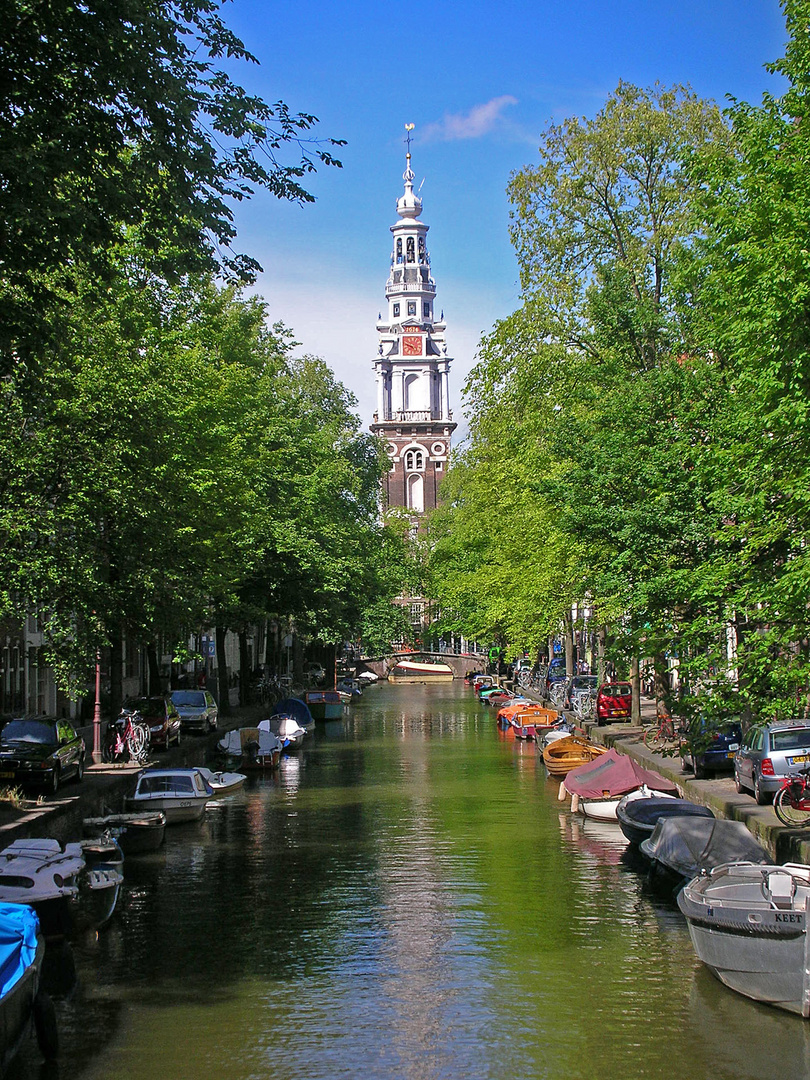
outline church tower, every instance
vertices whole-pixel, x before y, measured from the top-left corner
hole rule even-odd
[[[377,392],[377,409],[370,431],[384,437],[391,467],[383,482],[384,504],[388,507],[403,507],[417,514],[436,507],[438,488],[447,466],[452,433],[456,428],[449,405],[449,367],[443,313],[436,319],[435,310],[436,287],[431,275],[427,239],[428,226],[420,221],[423,201],[414,193],[410,146],[412,125],[405,125],[408,132],[404,192],[395,206],[399,219],[390,229],[393,239],[390,273],[385,288],[387,308],[377,325],[379,345],[374,364]]]

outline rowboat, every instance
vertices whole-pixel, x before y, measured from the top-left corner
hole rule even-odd
[[[596,744],[581,736],[571,736],[557,740],[543,749],[542,758],[551,777],[565,778],[571,770],[594,760],[607,752],[605,748]]]
[[[633,759],[611,748],[600,757],[569,771],[563,782],[563,788],[572,796],[571,809],[575,812],[580,809],[585,815],[602,820],[616,820],[617,806],[622,797],[645,787],[655,795],[678,794],[676,785],[656,772],[645,768]],[[559,741],[547,750],[559,746]]]
[[[321,721],[340,719],[343,714],[343,701],[340,693],[336,690],[319,690],[304,692],[304,700],[314,720]]]
[[[413,682],[438,681],[452,681],[454,675],[453,670],[448,664],[401,660],[389,671],[388,678],[394,681],[409,681]]]
[[[87,818],[83,820],[84,837],[94,837],[109,836],[115,839],[126,855],[146,853],[157,850],[163,844],[166,818],[162,812],[154,812],[107,815],[103,817]]]
[[[631,845],[637,847],[644,840],[651,836],[658,821],[666,817],[686,816],[715,817],[710,808],[683,799],[668,795],[662,797],[654,794],[645,788],[646,797],[632,798],[635,793],[631,793],[620,800],[616,810],[616,815],[623,834]]]

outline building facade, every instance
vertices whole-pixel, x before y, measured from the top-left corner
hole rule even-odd
[[[374,363],[378,404],[370,430],[384,438],[391,466],[383,482],[383,508],[402,507],[418,515],[436,506],[439,486],[447,467],[454,424],[449,403],[449,373],[451,358],[447,353],[443,312],[437,318],[435,310],[436,289],[431,271],[427,240],[428,226],[419,220],[423,202],[414,191],[409,134],[403,195],[397,201],[396,209],[399,220],[391,227],[393,241],[390,273],[385,287],[386,311],[378,320],[379,347]]]

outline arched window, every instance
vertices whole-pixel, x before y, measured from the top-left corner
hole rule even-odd
[[[409,263],[415,262],[415,252],[414,237],[408,237],[406,247],[407,259],[405,260]]]
[[[405,467],[407,472],[417,471],[421,472],[424,468],[424,455],[419,451],[411,450],[406,453],[405,460]]]
[[[402,263],[403,260],[402,255],[402,239],[397,237],[396,244],[396,259],[397,263]]]
[[[420,236],[418,240],[418,253],[419,257],[418,260],[420,264],[425,262],[425,242],[424,237]]]

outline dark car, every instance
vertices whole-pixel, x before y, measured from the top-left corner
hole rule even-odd
[[[148,725],[150,730],[151,744],[165,748],[169,746],[172,741],[179,745],[181,736],[181,717],[170,697],[150,697],[137,699],[128,703],[128,708],[139,712]]]
[[[631,717],[632,691],[631,684],[627,682],[603,683],[598,689],[596,699],[596,714],[597,724],[601,726],[612,721],[629,721]]]
[[[70,722],[61,718],[40,716],[35,718],[14,719],[5,725],[0,733],[0,783],[41,787],[54,794],[62,781],[72,776],[81,781],[84,769],[85,744]]]
[[[692,770],[696,779],[704,778],[707,773],[733,769],[735,756],[742,741],[742,732],[739,718],[730,718],[714,725],[703,717],[698,717],[681,728],[681,759],[683,768]]]
[[[546,692],[548,692],[553,684],[567,679],[566,666],[566,662],[564,657],[554,657],[550,662],[546,670],[544,678]]]
[[[197,690],[176,690],[171,693],[171,700],[180,715],[182,728],[188,730],[206,733],[216,729],[218,721],[218,710],[216,702],[210,692],[203,689]]]

